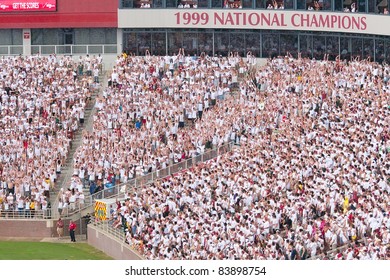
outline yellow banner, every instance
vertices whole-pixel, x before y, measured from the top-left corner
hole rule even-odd
[[[106,203],[98,201],[96,201],[95,204],[95,209],[94,207],[95,213],[95,217],[100,220],[103,221],[107,219],[107,214]]]

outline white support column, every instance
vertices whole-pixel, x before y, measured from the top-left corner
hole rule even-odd
[[[122,28],[118,28],[117,31],[117,53],[120,54],[123,52],[123,30]]]
[[[31,55],[31,29],[23,29],[22,35],[23,37],[23,55]]]

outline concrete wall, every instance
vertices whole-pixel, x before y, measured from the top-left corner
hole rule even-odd
[[[52,237],[55,232],[55,228],[53,228],[53,224],[55,227],[55,221],[51,220],[36,220],[38,221],[30,220],[0,220],[0,237],[5,238],[13,237],[22,238],[39,238]]]
[[[3,219],[5,220],[0,219],[0,238],[13,238],[40,239],[44,238],[57,237],[56,226],[57,220],[42,220],[20,219],[11,220]],[[75,222],[77,226],[76,235],[85,234],[86,230],[85,229],[86,227],[85,220],[76,219]],[[69,236],[68,228],[70,221],[69,219],[64,219],[64,236]]]
[[[117,260],[139,260],[143,258],[130,249],[128,245],[123,242],[125,241],[121,241],[114,239],[108,235],[103,231],[93,226],[89,225],[88,228],[88,244],[102,251],[106,254]]]
[[[115,64],[118,54],[106,54],[102,55],[103,58],[104,70],[109,71],[111,71],[113,67]],[[120,56],[120,53],[119,54]]]
[[[258,58],[256,59],[257,61],[257,66],[260,67],[266,65],[268,60],[267,58]]]

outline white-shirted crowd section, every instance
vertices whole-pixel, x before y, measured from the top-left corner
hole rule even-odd
[[[65,162],[74,134],[84,120],[84,113],[86,105],[92,95],[93,77],[96,69],[101,69],[102,57],[88,56],[80,57],[76,61],[69,56],[59,57],[52,55],[45,57],[38,55],[28,56],[4,57],[0,59],[0,180],[0,212],[19,211],[21,216],[31,217],[35,210],[45,210],[50,207],[49,196]]]
[[[115,228],[126,228],[126,241],[149,259],[290,259],[327,258],[326,253],[333,251],[332,257],[338,259],[389,259],[390,223],[389,183],[390,173],[389,96],[390,92],[389,67],[366,61],[326,61],[319,61],[300,58],[280,57],[268,62],[267,66],[241,79],[239,93],[234,102],[225,101],[198,120],[194,129],[186,133],[194,133],[196,140],[198,128],[204,135],[218,124],[221,130],[230,134],[225,138],[233,140],[241,146],[229,153],[141,189],[136,193],[129,192],[125,201],[119,202],[110,222]],[[197,59],[199,65],[230,63],[228,59],[205,57]],[[208,80],[208,75],[197,82]],[[175,97],[175,86],[170,94]],[[128,58],[128,63],[133,63],[133,58]],[[183,95],[178,88],[178,98]],[[345,248],[339,252],[335,248]],[[167,136],[170,127],[166,126]]]
[[[339,259],[389,259],[390,223],[389,183],[390,173],[389,159],[390,151],[389,119],[390,67],[366,61],[318,61],[301,58],[281,57],[269,61],[266,66],[255,71],[255,59],[250,55],[245,59],[233,54],[228,57],[185,56],[182,49],[178,55],[162,57],[154,56],[137,57],[122,55],[118,57],[108,86],[97,100],[92,132],[84,132],[82,145],[75,153],[72,183],[63,194],[61,208],[74,203],[83,186],[88,184],[92,193],[196,156],[211,148],[234,142],[238,148],[222,156],[141,188],[137,193],[128,192],[126,200],[112,210],[112,226],[126,229],[126,241],[149,259],[292,259],[323,258],[325,253],[344,245],[349,247],[332,257]],[[68,151],[73,132],[78,128],[88,98],[98,62],[88,57],[82,58],[76,63],[69,58],[31,56],[27,57],[4,58],[0,61],[2,86],[1,105],[1,208],[27,209],[31,199],[42,208],[46,205],[47,190],[54,182]],[[85,64],[89,76],[80,78]]]
[[[204,153],[205,149],[221,146],[235,139],[234,135],[243,129],[242,119],[235,117],[245,113],[231,94],[232,90],[238,87],[238,77],[252,67],[253,59],[248,61],[233,55],[227,58],[199,59],[184,55],[184,51],[180,50],[179,55],[171,57],[148,56],[144,57],[120,56],[112,72],[108,87],[104,91],[102,97],[96,100],[97,113],[94,117],[93,131],[84,133],[83,143],[76,152],[75,157],[73,185],[81,187],[86,184],[92,185],[91,194],[108,186],[126,182],[136,176],[141,176]]]

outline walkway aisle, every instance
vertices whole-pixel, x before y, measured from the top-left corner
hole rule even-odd
[[[73,174],[73,160],[74,154],[77,149],[82,143],[82,135],[85,130],[90,131],[93,129],[93,117],[96,111],[95,105],[96,101],[96,97],[101,96],[107,84],[107,74],[104,70],[98,79],[101,81],[98,88],[94,90],[90,101],[87,105],[85,112],[85,120],[84,125],[80,127],[76,133],[69,152],[67,158],[66,163],[62,167],[60,176],[53,191],[50,194],[50,200],[52,211],[52,218],[58,218],[58,213],[57,209],[58,205],[58,193],[61,188],[66,189],[69,187],[71,178]]]

